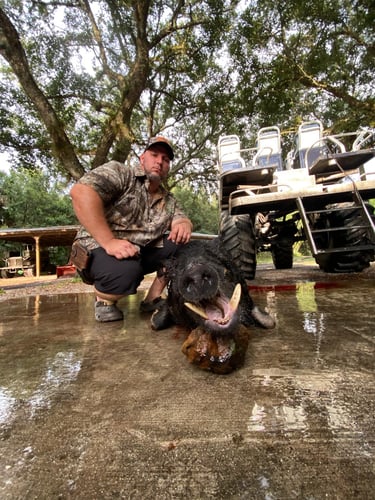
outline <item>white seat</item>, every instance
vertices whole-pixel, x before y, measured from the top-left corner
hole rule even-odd
[[[359,131],[358,132],[352,146],[352,151],[357,151],[363,149],[373,148],[373,146],[375,138],[375,129],[373,128],[364,128]]]
[[[224,135],[219,138],[218,144],[218,148],[219,164],[221,172],[241,168],[245,168],[245,162],[241,155],[241,146],[239,137],[236,135]]]
[[[276,166],[276,170],[282,171],[281,137],[280,130],[277,126],[271,126],[269,127],[264,127],[259,130],[257,136],[257,152],[253,160],[253,165],[256,167],[263,167]]]
[[[302,123],[298,128],[297,141],[297,160],[294,165],[294,168],[308,168],[321,156],[322,148],[323,125],[318,119],[313,121],[307,121]]]

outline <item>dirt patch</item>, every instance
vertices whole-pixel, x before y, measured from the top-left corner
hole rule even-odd
[[[0,288],[0,301],[4,301],[10,298],[37,295],[47,295],[71,293],[87,293],[93,290],[92,286],[87,285],[75,278],[66,278],[52,279],[49,281],[38,281],[20,284],[8,285]]]
[[[44,295],[70,294],[81,293],[93,293],[93,286],[83,283],[79,278],[48,276],[44,276],[39,278],[18,278],[1,280],[0,285],[0,302],[5,301],[11,298],[16,298],[25,296]],[[154,277],[153,275],[147,275],[137,290],[147,290],[149,287]]]

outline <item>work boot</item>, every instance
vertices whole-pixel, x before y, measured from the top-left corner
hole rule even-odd
[[[118,321],[123,319],[123,311],[119,310],[115,303],[111,303],[102,301],[95,301],[95,319],[99,322],[105,322]]]
[[[166,299],[165,299],[160,296],[150,301],[141,301],[140,306],[140,311],[145,313],[148,312],[152,312],[160,308],[166,301]]]

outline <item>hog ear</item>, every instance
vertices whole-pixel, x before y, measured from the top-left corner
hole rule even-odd
[[[172,257],[169,259],[167,259],[162,262],[161,266],[157,272],[158,277],[164,277],[168,279],[169,280],[173,278],[176,273],[176,258]]]
[[[246,287],[246,282],[239,268],[230,253],[223,244],[219,237],[216,241],[214,240],[217,249],[216,252],[216,259],[218,258],[224,268],[225,268],[231,272],[235,281],[240,283]]]

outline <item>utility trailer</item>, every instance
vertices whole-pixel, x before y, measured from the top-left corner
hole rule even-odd
[[[259,251],[270,251],[276,268],[285,269],[293,267],[293,246],[296,241],[307,241],[312,254],[320,268],[326,272],[361,272],[374,260],[375,245],[374,207],[368,201],[375,198],[375,129],[364,128],[356,132],[337,135],[324,134],[321,121],[302,122],[295,137],[295,145],[283,161],[279,128],[275,126],[259,129],[256,148],[242,149],[239,137],[235,135],[221,136],[218,143],[218,154],[220,173],[220,204],[221,212],[220,233],[225,245],[241,268],[246,279],[253,279],[256,271],[256,256]]]

